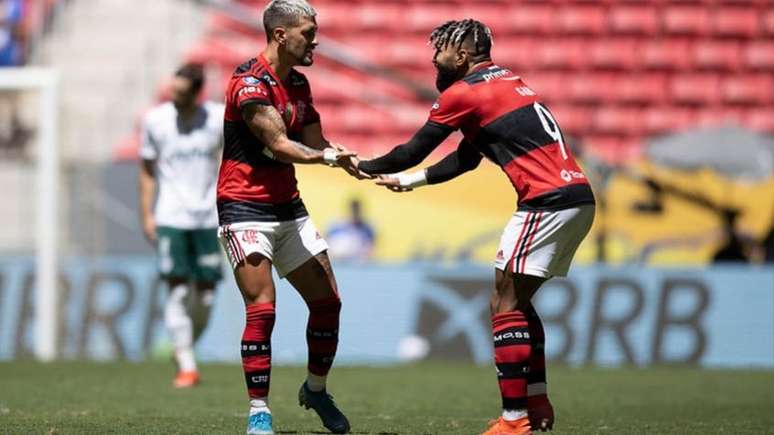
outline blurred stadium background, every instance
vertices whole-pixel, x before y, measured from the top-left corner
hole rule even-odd
[[[344,1],[316,0],[321,42],[308,75],[326,136],[368,157],[403,142],[423,123],[436,94],[427,35],[442,21],[473,16],[494,29],[494,61],[518,72],[548,103],[587,171],[600,202],[594,228],[580,250],[569,279],[549,282],[536,301],[547,322],[547,353],[564,380],[570,378],[564,366],[638,367],[677,381],[687,373],[685,366],[740,374],[752,368],[760,378],[749,387],[769,401],[774,390],[774,56],[774,2],[769,0],[477,1],[406,0]],[[265,42],[259,17],[264,1],[190,0],[0,0],[0,338],[0,426],[0,434],[22,420],[8,392],[42,381],[24,369],[31,358],[73,360],[77,363],[34,367],[89,371],[90,361],[147,361],[168,351],[160,310],[166,292],[157,281],[153,249],[142,237],[137,211],[138,123],[144,111],[169,97],[169,82],[175,67],[184,62],[203,63],[207,72],[206,98],[222,100],[224,84],[237,64],[255,55]],[[410,366],[417,380],[450,359],[463,377],[470,363],[489,364],[491,349],[486,302],[492,279],[491,265],[501,231],[516,206],[512,189],[494,165],[484,164],[476,172],[449,183],[400,196],[323,167],[298,168],[301,193],[318,227],[325,229],[348,224],[352,200],[360,202],[363,218],[376,234],[372,252],[356,253],[343,239],[335,265],[345,304],[338,365],[384,365],[430,359],[429,366]],[[220,287],[212,324],[197,348],[202,360],[236,364],[242,327],[240,299],[230,274]],[[307,354],[300,317],[307,314],[286,283],[280,285],[274,359],[280,365],[302,365]],[[588,433],[626,433],[626,422],[606,422]],[[439,159],[457,143],[453,137],[432,156]],[[774,423],[769,421],[743,433],[767,433]],[[426,428],[408,433],[471,433]],[[240,399],[243,390],[238,381],[227,395]],[[491,415],[496,412],[496,393],[491,399]],[[241,416],[227,421],[241,427]]]

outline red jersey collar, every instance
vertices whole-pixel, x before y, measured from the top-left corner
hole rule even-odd
[[[276,73],[271,66],[269,62],[261,52],[258,57],[259,62],[265,67],[274,80],[278,82],[278,83],[282,83],[282,80],[280,80]]]
[[[495,65],[493,61],[490,60],[482,63],[471,70],[468,75],[475,73],[485,68],[487,68]]]

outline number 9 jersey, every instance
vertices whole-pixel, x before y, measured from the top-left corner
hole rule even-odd
[[[483,155],[501,167],[518,193],[518,210],[559,210],[586,204],[594,204],[594,196],[585,176],[565,144],[564,138],[555,119],[538,97],[521,79],[509,70],[487,62],[451,86],[442,93],[431,109],[429,122],[460,130],[466,139]]]

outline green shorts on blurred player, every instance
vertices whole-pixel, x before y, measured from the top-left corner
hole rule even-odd
[[[215,200],[215,190],[222,140],[223,105],[208,102],[198,103],[197,98],[202,88],[204,79],[201,66],[185,65],[178,70],[172,83],[173,101],[164,103],[150,110],[143,119],[143,134],[140,152],[141,163],[139,184],[141,216],[144,234],[157,248],[159,273],[170,289],[164,312],[165,323],[173,344],[178,371],[173,384],[180,388],[190,387],[200,383],[193,346],[207,325],[216,286],[221,279],[221,254],[217,237],[217,214]]]

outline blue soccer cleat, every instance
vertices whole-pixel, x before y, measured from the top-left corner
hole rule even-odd
[[[272,428],[272,417],[271,413],[263,411],[259,411],[255,413],[251,412],[248,418],[248,421],[246,435],[274,435]]]
[[[318,392],[314,392],[310,390],[305,382],[301,387],[299,391],[299,405],[308,409],[312,409],[317,413],[325,427],[333,433],[338,434],[350,433],[350,425],[347,419],[343,414],[336,406],[331,396],[325,390]]]

